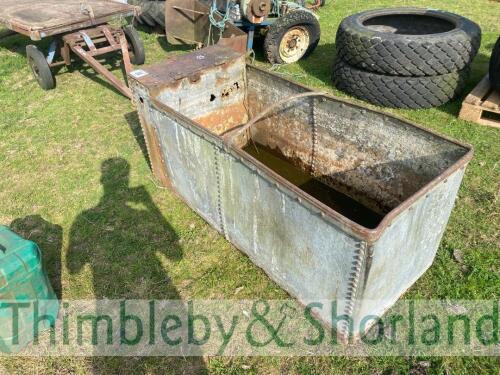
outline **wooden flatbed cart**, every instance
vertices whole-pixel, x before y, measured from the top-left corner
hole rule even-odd
[[[0,0],[0,24],[17,33],[25,35],[36,41],[47,38],[52,38],[47,55],[43,53],[34,45],[27,45],[26,50],[28,63],[40,86],[47,91],[55,87],[55,79],[51,71],[52,67],[71,64],[71,52],[86,62],[94,69],[101,74],[117,89],[127,97],[131,98],[131,92],[126,83],[118,79],[95,58],[111,52],[121,52],[125,70],[127,74],[131,71],[132,64],[140,65],[144,63],[145,57],[143,44],[137,32],[132,26],[118,27],[111,26],[108,22],[116,18],[133,16],[138,13],[139,8],[112,0]],[[55,61],[58,54],[60,61]]]

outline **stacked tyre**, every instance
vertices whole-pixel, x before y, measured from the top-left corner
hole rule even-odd
[[[393,8],[389,9],[372,10],[352,15],[343,20],[338,30],[336,41],[337,55],[333,68],[333,82],[337,88],[351,95],[377,105],[396,108],[427,108],[439,106],[451,100],[463,90],[470,71],[470,65],[478,51],[481,40],[481,31],[479,26],[472,21],[458,15],[443,11],[412,8]]]

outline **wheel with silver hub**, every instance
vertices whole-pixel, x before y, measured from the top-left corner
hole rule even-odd
[[[269,28],[264,43],[265,51],[269,62],[276,64],[288,64],[296,62],[312,53],[318,44],[320,39],[320,26],[316,17],[310,12],[306,10],[296,10],[288,13],[274,22]]]

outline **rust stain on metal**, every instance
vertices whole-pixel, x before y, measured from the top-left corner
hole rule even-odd
[[[212,112],[207,115],[194,119],[194,121],[215,134],[219,135],[231,129],[236,125],[244,124],[248,119],[246,108],[243,104],[234,104]]]
[[[151,127],[151,123],[144,118],[144,113],[138,117],[139,118],[145,141],[148,153],[150,163],[153,174],[156,178],[164,187],[171,188],[171,184],[168,176],[166,166],[159,142],[158,136],[154,127]]]
[[[246,33],[230,23],[227,23],[225,28],[221,34],[218,28],[211,26],[209,19],[209,7],[201,2],[196,0],[170,0],[166,2],[165,15],[165,19],[167,39],[169,43],[174,45],[183,44],[202,46],[218,45],[230,48],[237,52],[246,53],[247,37]]]
[[[316,165],[314,176],[344,193],[354,197],[372,209],[386,215],[380,227],[375,230],[364,228],[344,218],[340,218],[338,214],[320,204],[321,209],[336,219],[341,221],[354,232],[365,237],[368,242],[373,242],[380,234],[384,227],[411,203],[415,194],[421,194],[422,187],[428,184],[438,183],[439,179],[430,174],[420,173],[412,167],[418,159],[403,160],[386,166],[375,161],[391,157],[391,148],[380,147],[380,140],[373,144],[360,142],[357,138],[347,139],[343,136],[339,137],[325,137],[336,125],[327,114],[316,114],[311,111],[312,106],[318,108],[324,106],[325,100],[309,99],[300,103],[292,103],[275,114],[256,123],[252,131],[254,135],[260,129],[271,129],[274,135],[266,141],[269,147],[276,148],[299,167],[310,171],[311,158],[313,151]],[[193,72],[202,76],[214,74],[212,69],[219,64],[230,66],[232,61],[240,55],[219,46],[213,46],[187,55],[176,57],[163,64],[148,68],[148,75],[135,81],[146,87],[153,102],[162,108],[167,108],[163,103],[154,99],[162,89],[168,90],[176,80],[171,76],[186,77]],[[248,118],[252,117],[283,94],[283,86],[275,87],[268,82],[286,82],[285,87],[294,87],[294,90],[311,91],[307,87],[290,83],[277,75],[252,67],[248,72],[259,81],[252,81],[252,86],[243,88],[247,93],[244,106],[248,111]],[[217,108],[204,115],[192,117],[193,121],[214,133],[227,132],[233,126],[241,125],[239,120],[227,120],[224,114],[233,112],[233,108]],[[462,150],[450,148],[447,156],[437,147],[434,152],[447,157],[438,162],[432,161],[429,167],[433,169],[439,168],[445,174],[451,165],[447,160],[453,160]],[[362,106],[357,106],[364,109],[358,112],[348,121],[356,123],[356,116],[363,114],[361,118],[372,113],[387,121],[404,121]],[[314,146],[310,126],[318,128],[318,136],[322,139],[321,146]],[[471,159],[471,153],[459,158],[458,165],[463,166]],[[279,176],[273,176],[292,190],[300,191]],[[225,78],[216,78],[217,85],[223,85]],[[435,134],[412,123],[415,129]],[[339,107],[345,106],[341,99],[334,98]],[[237,118],[241,117],[240,108],[235,105]],[[265,142],[256,134],[254,141]],[[399,152],[403,152],[407,144],[396,145],[402,148]],[[186,68],[190,66],[190,62],[194,62],[192,69]],[[313,199],[311,202],[317,206],[318,202]],[[246,154],[242,152],[241,157],[248,158]],[[216,56],[220,56],[222,60],[216,61]],[[259,87],[255,87],[255,82],[259,82]],[[213,125],[220,120],[219,126]],[[258,165],[265,170],[266,166]],[[209,88],[199,88],[208,90],[213,91]],[[241,147],[246,142],[240,142]]]
[[[149,88],[150,92],[154,95],[167,88],[173,89],[177,89],[183,79],[190,78],[192,82],[197,82],[201,73],[206,74],[207,71],[215,67],[221,67],[223,70],[233,62],[235,58],[240,58],[242,54],[232,50],[219,46],[211,46],[211,47],[185,55],[174,56],[164,61],[168,64],[168,70],[164,64],[155,65],[148,68],[147,74],[139,78],[132,78]]]
[[[162,159],[152,157],[153,171],[163,168],[173,188],[182,199],[280,285],[302,302],[314,299],[343,299],[339,310],[356,318],[371,314],[380,316],[431,264],[442,236],[467,164],[473,155],[471,147],[436,134],[406,120],[331,96],[303,97],[310,89],[258,68],[246,65],[243,55],[215,46],[145,69],[146,76],[131,79],[131,85],[139,112],[157,137],[155,145],[150,134],[145,134],[146,141],[156,147]],[[305,182],[314,179],[376,214],[377,222],[371,226],[356,216],[337,209],[319,195],[314,195],[291,176],[272,165],[271,161],[249,151],[252,144],[273,152],[305,176]],[[282,106],[255,123],[250,120],[275,103]],[[183,67],[177,72],[172,72],[172,67]],[[244,124],[252,125],[238,133]],[[194,61],[192,70],[185,64]],[[237,134],[236,143],[228,141]],[[328,316],[320,315],[321,319],[328,321]],[[382,298],[384,303],[371,303]],[[218,54],[225,58],[216,62]]]

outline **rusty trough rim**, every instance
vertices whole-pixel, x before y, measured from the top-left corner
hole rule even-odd
[[[218,147],[227,151],[250,168],[253,172],[266,177],[270,183],[274,182],[274,186],[287,194],[294,193],[299,204],[306,205],[324,219],[326,219],[332,224],[340,227],[351,234],[358,237],[371,245],[380,238],[386,228],[402,213],[408,209],[418,200],[443,181],[446,181],[455,172],[465,168],[472,158],[474,150],[472,146],[436,132],[404,118],[359,104],[330,94],[323,94],[322,97],[346,105],[381,115],[385,118],[393,118],[466,149],[466,153],[456,162],[386,214],[376,228],[369,229],[351,220],[308,194],[239,148],[230,144],[220,136],[206,129],[194,121],[155,98],[151,98],[152,105],[155,109],[166,112],[171,116],[182,122],[186,122],[192,126],[189,130],[201,136]],[[247,68],[253,69],[301,88],[305,91],[316,91],[309,87],[289,80],[266,70],[247,63]]]

